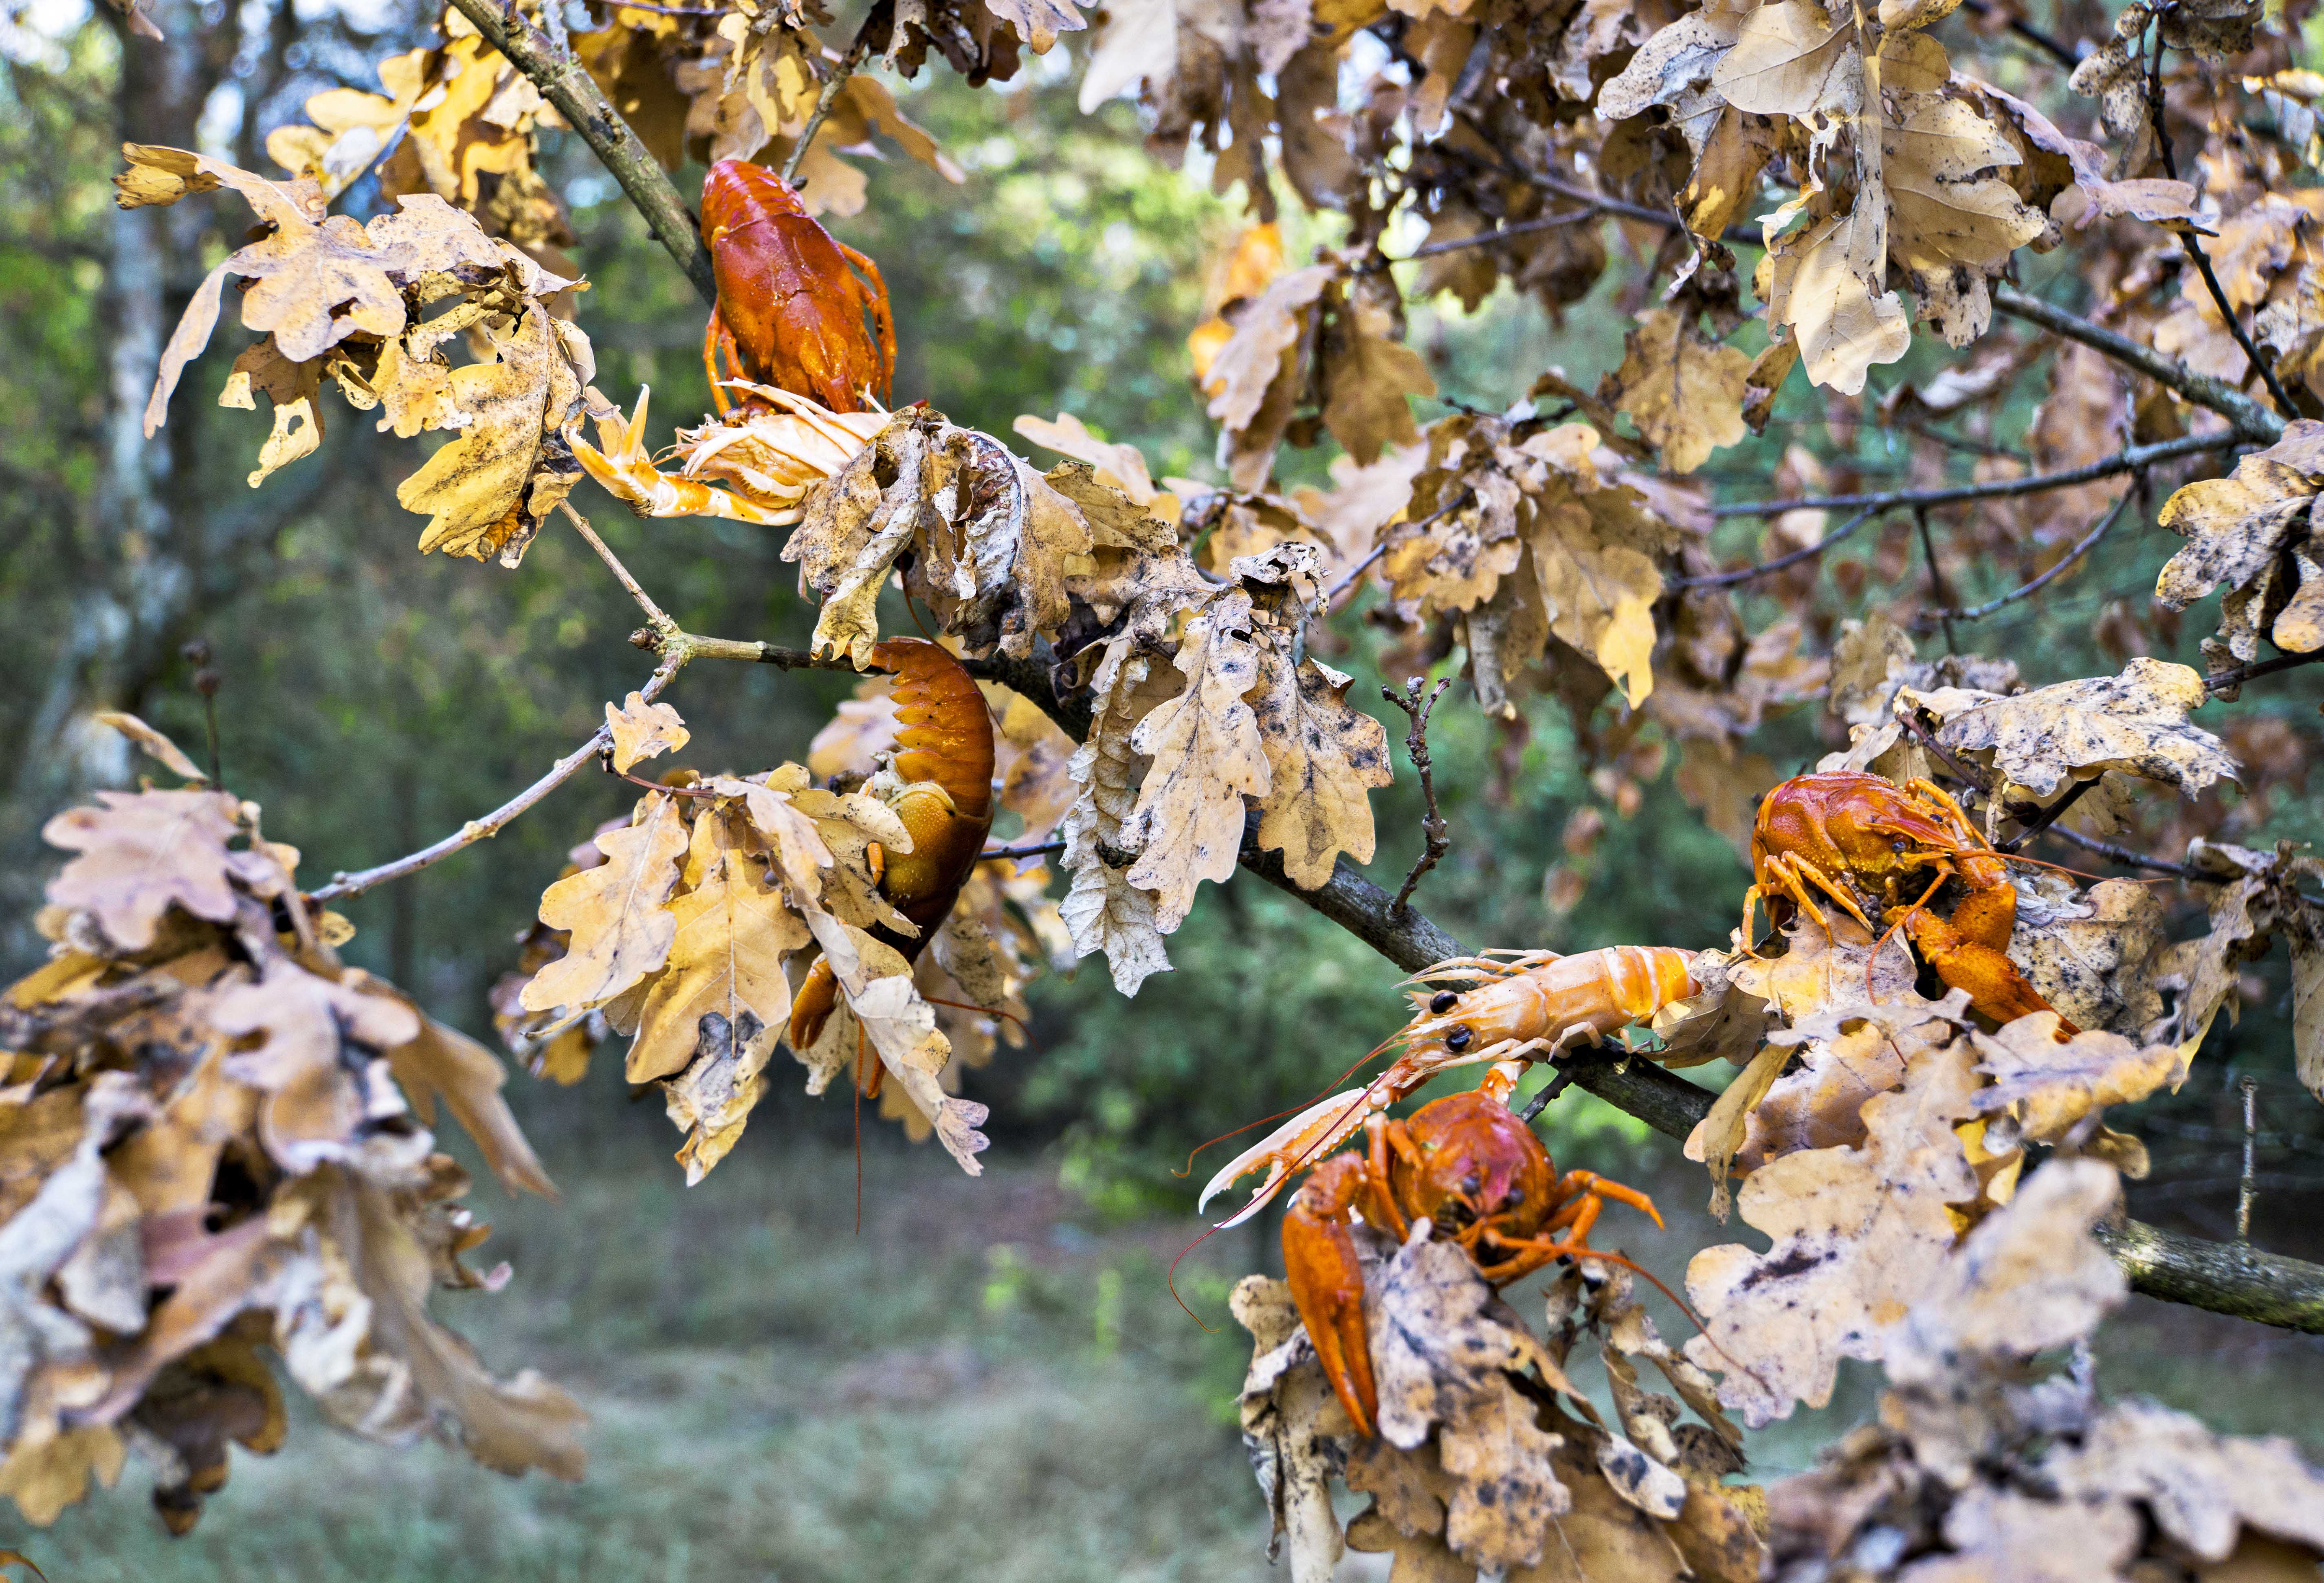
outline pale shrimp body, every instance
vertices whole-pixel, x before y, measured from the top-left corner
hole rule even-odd
[[[1381,1047],[1400,1052],[1392,1064],[1369,1085],[1333,1095],[1303,1111],[1223,1166],[1203,1191],[1202,1204],[1245,1175],[1265,1168],[1268,1175],[1251,1200],[1222,1226],[1240,1224],[1268,1202],[1293,1173],[1314,1164],[1361,1127],[1367,1117],[1384,1110],[1444,1071],[1484,1063],[1495,1067],[1483,1084],[1503,1097],[1514,1090],[1528,1061],[1548,1059],[1573,1043],[1593,1043],[1651,1017],[1665,1005],[1697,993],[1690,952],[1666,947],[1616,946],[1565,956],[1545,952],[1497,953],[1439,962],[1409,980],[1416,1017]]]

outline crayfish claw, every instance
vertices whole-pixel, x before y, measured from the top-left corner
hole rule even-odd
[[[1307,1109],[1224,1164],[1204,1187],[1198,1201],[1197,1213],[1213,1198],[1244,1176],[1265,1167],[1268,1174],[1249,1202],[1218,1227],[1224,1229],[1245,1222],[1273,1199],[1292,1173],[1315,1163],[1358,1130],[1366,1116],[1387,1101],[1375,1101],[1372,1087],[1337,1093]]]

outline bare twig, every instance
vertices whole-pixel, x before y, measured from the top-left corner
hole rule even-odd
[[[493,0],[451,0],[453,4],[493,47],[521,71],[578,133],[637,207],[655,236],[706,303],[715,300],[716,289],[710,257],[693,215],[630,124],[607,100],[577,61],[512,6],[506,12]]]
[[[2236,1241],[2248,1244],[2251,1218],[2255,1198],[2255,1108],[2257,1083],[2252,1077],[2244,1076],[2239,1084],[2243,1105],[2243,1155],[2236,1217]]]
[[[2022,450],[1944,431],[1927,422],[1901,418],[1891,420],[1892,427],[1952,449],[1970,454],[2025,464],[2031,461],[2029,455]]]
[[[1064,851],[1066,842],[1060,839],[1015,846],[1005,846],[983,849],[978,854],[979,861],[1004,860],[1018,860],[1030,857],[1058,854]]]
[[[1850,510],[1866,508],[1933,507],[1979,500],[2016,497],[2101,480],[2186,456],[2227,449],[2248,442],[2230,433],[2183,437],[2150,445],[2129,447],[2113,456],[2079,468],[1956,486],[1719,504],[1711,508],[1714,517],[1768,516],[1802,509]]]
[[[559,508],[656,627],[675,626],[670,617],[654,602],[585,518],[567,502],[561,502]]]
[[[856,667],[844,655],[820,656],[809,651],[760,641],[727,640],[687,633],[672,624],[633,630],[628,639],[632,646],[667,657],[678,656],[682,664],[699,658],[771,665],[785,669],[825,669],[855,672]]]
[[[2258,677],[2323,661],[2324,649],[2307,653],[2284,655],[2273,659],[2244,665],[2205,676],[2206,691],[2216,693],[2228,691]]]
[[[318,904],[358,896],[377,886],[414,874],[476,842],[496,835],[500,830],[548,796],[612,744],[611,727],[603,725],[585,743],[554,763],[548,773],[503,805],[423,849],[383,865],[355,873],[337,872],[330,883],[311,893],[307,899]],[[683,653],[667,655],[639,692],[649,702],[659,695],[687,661]]]
[[[1424,244],[1397,258],[1378,256],[1356,266],[1351,272],[1358,274],[1377,273],[1400,263],[1415,262],[1463,249],[1489,245],[1511,237],[1568,225],[1603,215],[1603,206],[1592,203],[1582,208],[1504,225],[1493,230]]]
[[[1449,849],[1449,833],[1434,789],[1432,766],[1425,732],[1434,704],[1450,685],[1450,679],[1441,679],[1423,698],[1424,677],[1409,677],[1403,695],[1384,686],[1381,689],[1384,698],[1407,715],[1411,724],[1405,741],[1408,755],[1417,773],[1424,796],[1425,810],[1422,823],[1425,850],[1406,876],[1391,906],[1391,915],[1399,916],[1406,912],[1408,900],[1422,878],[1436,866]]]
[[[1997,844],[1997,850],[2007,852],[2017,851],[2030,840],[2048,830],[2080,799],[2099,783],[2101,777],[2076,780],[2071,788],[2045,807],[2015,836]]]
[[[2126,491],[2083,538],[2075,544],[2058,562],[2017,588],[1976,607],[1934,611],[1923,620],[1933,619],[1944,623],[1950,646],[1951,622],[1980,620],[2017,601],[2030,596],[2065,573],[2102,539],[2117,521],[2135,492]]]
[[[2052,826],[2043,830],[2043,833],[2076,847],[2127,867],[2139,868],[2191,880],[2217,878],[2204,875],[2188,865],[2157,858],[2063,827]]]
[[[2023,17],[2012,14],[2007,16],[2006,26],[2007,31],[2034,45],[2070,72],[2080,64],[2080,58],[2071,48],[2025,21]],[[1963,0],[1963,8],[1977,15],[1991,15],[1996,8],[1983,0]]]
[[[2227,417],[2241,437],[2266,446],[2281,437],[2285,420],[2221,380],[2194,373],[2180,363],[2114,331],[2108,330],[2004,282],[1996,282],[1991,291],[1995,308],[2091,348],[2149,377],[2194,403]]]
[[[2246,358],[2250,370],[2263,381],[2278,410],[2290,419],[2301,415],[2273,368],[2245,329],[2235,308],[2230,304],[2198,235],[2187,228],[2177,232],[2181,247],[2195,265],[2222,320]],[[2162,29],[2157,25],[2146,81],[2147,111],[2167,177],[2178,179],[2177,162],[2166,126],[2163,91],[2161,70],[2163,50]]]
[[[1764,562],[1717,574],[1673,579],[1668,585],[1679,589],[1729,586],[1747,582],[1819,556],[1854,535],[1857,531],[1889,509],[1886,504],[1876,504],[1868,506],[1840,528],[1809,546]]]
[[[839,94],[867,57],[878,29],[892,24],[893,6],[888,0],[880,0],[866,16],[846,54],[823,85],[811,115],[786,160],[780,175],[785,183],[796,186],[798,170],[815,138],[835,106]]]
[[[1948,608],[1950,600],[1942,577],[1929,523],[1928,509],[1915,508],[1914,520],[1928,570],[1932,598],[1938,607],[1936,612],[1943,631],[1949,654],[1958,652],[1952,627],[1952,612]]]

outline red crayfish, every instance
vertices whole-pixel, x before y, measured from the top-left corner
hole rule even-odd
[[[2018,901],[2004,864],[2010,859],[1987,843],[1952,797],[1925,778],[1898,784],[1866,772],[1835,771],[1794,778],[1772,789],[1760,804],[1752,836],[1753,884],[1745,897],[1742,939],[1751,940],[1755,908],[1763,899],[1778,926],[1799,909],[1830,930],[1818,893],[1884,941],[1886,937],[1868,915],[1876,911],[1890,934],[1902,930],[1945,985],[1967,991],[1971,1008],[2000,1024],[2051,1008],[2006,956]],[[1950,881],[1960,893],[1949,916],[1940,916],[1929,908]],[[2080,1031],[2061,1018],[2060,1039]]]
[[[838,414],[864,410],[868,395],[886,400],[897,356],[893,324],[885,282],[873,261],[832,237],[808,213],[796,191],[776,172],[745,161],[724,160],[712,167],[702,191],[702,223],[714,263],[717,300],[705,334],[704,358],[717,410],[723,417],[730,407],[724,379],[741,379],[807,396]],[[723,378],[717,363],[723,351],[728,373]]]
[[[862,788],[888,803],[912,838],[909,853],[887,853],[876,842],[868,850],[880,893],[918,929],[913,937],[880,925],[870,932],[914,962],[950,912],[977,860],[995,815],[991,779],[995,754],[991,718],[981,691],[956,658],[936,642],[899,637],[880,642],[872,651],[872,665],[898,675],[892,691],[898,707],[898,748],[890,762]],[[805,1050],[815,1042],[835,1007],[838,987],[828,961],[817,960],[795,997],[788,1034],[793,1049]],[[882,1066],[859,1057],[858,1087],[867,1097],[877,1095]]]
[[[1323,1371],[1360,1434],[1376,1433],[1378,1402],[1363,1315],[1364,1281],[1349,1219],[1351,1208],[1370,1226],[1401,1241],[1415,1220],[1431,1219],[1435,1235],[1461,1245],[1493,1286],[1508,1284],[1563,1256],[1595,1258],[1637,1269],[1628,1260],[1588,1247],[1586,1236],[1609,1198],[1632,1205],[1663,1224],[1646,1195],[1582,1169],[1558,1175],[1550,1155],[1530,1127],[1506,1108],[1496,1083],[1433,1101],[1402,1122],[1374,1114],[1367,1120],[1368,1149],[1325,1160],[1295,1195],[1285,1214],[1282,1241],[1288,1285]]]
[[[1380,1076],[1362,1089],[1337,1093],[1310,1107],[1223,1166],[1204,1188],[1203,1204],[1245,1174],[1265,1168],[1268,1174],[1250,1202],[1222,1226],[1241,1223],[1270,1201],[1291,1173],[1338,1146],[1375,1116],[1445,1071],[1468,1064],[1496,1063],[1488,1081],[1511,1092],[1527,1061],[1547,1058],[1573,1042],[1595,1042],[1698,991],[1691,974],[1692,953],[1667,947],[1615,946],[1564,956],[1546,952],[1492,953],[1439,962],[1409,980],[1416,1017],[1370,1054],[1396,1048],[1400,1054]]]

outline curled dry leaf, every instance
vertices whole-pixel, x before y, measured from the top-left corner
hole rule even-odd
[[[2186,484],[2167,500],[2157,520],[2190,540],[2165,566],[2159,576],[2154,597],[2170,610],[2182,610],[2223,586],[2229,591],[2222,602],[2220,640],[2227,652],[2245,663],[2255,658],[2262,629],[2280,649],[2306,653],[2324,645],[2324,560],[2313,546],[2313,514],[2324,481],[2324,424],[2300,419],[2290,424],[2276,445],[2241,457],[2231,476]]]
[[[2132,1039],[2100,1030],[2086,1030],[2061,1043],[2056,1038],[2056,1012],[2040,1012],[2004,1026],[1993,1037],[1980,1069],[1994,1079],[1994,1086],[1980,1096],[1980,1107],[1989,1111],[2006,1109],[2021,1121],[2025,1137],[2039,1142],[2057,1142],[2079,1120],[2107,1105],[2134,1102],[2167,1086],[2175,1090],[2186,1076],[2193,1051],[2172,1043],[2142,1046]]]
[[[1980,698],[1960,688],[1912,695],[1914,703],[1943,722],[1935,734],[1939,743],[1955,754],[1991,763],[2015,785],[2046,801],[2070,778],[2086,780],[2107,769],[2174,785],[2190,799],[2218,780],[2236,778],[2237,767],[2220,739],[2188,722],[2187,715],[2209,697],[2200,676],[2190,667],[2145,658],[2134,658],[2120,676],[2062,683],[2006,698]]]
[[[619,708],[610,703],[605,705],[606,724],[612,735],[613,765],[616,770],[627,774],[638,762],[681,749],[691,737],[676,708],[662,703],[648,703],[640,692],[632,691]]]

